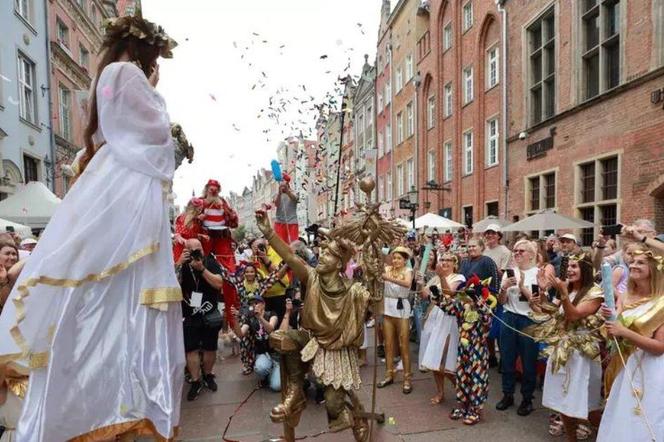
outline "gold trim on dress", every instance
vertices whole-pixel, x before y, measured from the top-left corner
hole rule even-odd
[[[40,284],[58,287],[71,288],[78,287],[89,282],[98,282],[119,273],[141,259],[158,251],[159,249],[159,242],[153,242],[153,243],[131,254],[127,260],[117,264],[98,273],[90,274],[81,279],[54,278],[46,276],[41,276],[30,278],[18,286],[17,290],[18,294],[12,300],[16,309],[16,324],[10,329],[10,333],[16,344],[21,349],[21,353],[16,353],[8,355],[4,355],[0,357],[0,362],[14,361],[18,359],[27,359],[30,367],[35,368],[45,367],[48,362],[48,351],[33,354],[30,349],[25,338],[19,328],[19,324],[25,319],[25,305],[24,301],[30,294],[29,288],[34,287]]]
[[[142,290],[140,296],[140,303],[144,305],[152,306],[156,304],[172,302],[178,302],[183,300],[181,289],[178,287],[164,287],[162,288],[151,288]]]
[[[162,436],[156,429],[153,423],[148,419],[143,419],[109,425],[96,429],[84,434],[75,437],[69,440],[69,442],[91,442],[103,440],[113,440],[117,437],[144,437],[148,436],[154,438],[154,440],[162,442],[169,441],[174,441],[178,433],[178,427],[173,427],[173,437],[169,438]]]

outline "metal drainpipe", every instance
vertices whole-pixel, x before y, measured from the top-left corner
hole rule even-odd
[[[51,174],[51,190],[55,193],[55,169],[57,161],[55,149],[55,140],[53,126],[53,109],[51,75],[50,46],[49,21],[48,12],[48,0],[43,0],[44,5],[45,29],[46,69],[48,97],[48,123],[47,127],[50,132],[51,171],[46,172]]]
[[[507,12],[504,7],[505,0],[495,0],[501,14],[502,34],[501,38],[502,54],[502,87],[502,122],[503,138],[502,142],[503,148],[503,172],[502,183],[504,191],[504,219],[508,219],[509,188],[508,171],[509,171],[508,162],[508,145],[507,141],[508,135],[508,114],[507,91],[508,56],[507,29]]]
[[[392,210],[396,211],[395,202],[395,189],[396,179],[394,175],[394,168],[395,146],[393,134],[393,115],[394,101],[393,103],[394,96],[393,92],[394,88],[393,79],[394,70],[393,61],[393,52],[391,35],[390,31],[390,39],[388,43],[390,70],[390,77],[389,81],[390,85],[390,107],[389,118],[390,138],[391,142],[390,149],[390,166],[391,188],[390,193],[392,198],[390,204]]]

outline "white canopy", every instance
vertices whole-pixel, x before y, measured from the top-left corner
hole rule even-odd
[[[0,202],[0,218],[4,218],[10,221],[24,224],[32,228],[43,228],[45,227],[61,201],[41,182],[29,182],[29,183],[17,189],[16,193],[4,200]]]
[[[594,226],[593,223],[580,219],[560,214],[550,210],[546,210],[514,223],[501,228],[503,232],[508,232],[521,231],[525,232],[530,231],[557,230],[591,228]]]
[[[501,228],[510,224],[510,222],[508,221],[492,215],[490,215],[478,222],[473,224],[472,228],[474,233],[483,233],[488,226],[492,224],[496,224],[501,227]]]
[[[13,227],[15,232],[23,239],[32,236],[32,231],[30,227],[22,224],[16,223],[0,218],[0,232],[4,232],[7,231],[7,227]]]
[[[433,213],[427,213],[415,219],[415,225],[416,229],[428,228],[431,229],[436,228],[439,230],[448,230],[457,229],[465,225],[456,222],[449,219]]]

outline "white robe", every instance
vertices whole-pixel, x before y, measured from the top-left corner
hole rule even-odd
[[[59,442],[106,427],[121,429],[147,419],[163,437],[173,437],[173,428],[178,425],[183,372],[185,364],[182,333],[181,294],[174,270],[171,250],[167,195],[174,168],[174,154],[165,102],[135,65],[123,62],[110,64],[102,73],[97,86],[99,121],[98,138],[106,141],[64,199],[48,225],[13,289],[0,318],[0,359],[21,367],[30,367],[30,382],[17,432],[17,441]]]

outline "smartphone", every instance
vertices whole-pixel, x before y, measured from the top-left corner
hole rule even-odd
[[[601,233],[604,235],[611,236],[620,235],[622,231],[623,225],[621,224],[614,224],[616,225],[611,225],[603,226],[601,229]]]
[[[505,270],[506,273],[508,278],[512,278],[516,276],[515,275],[514,269],[509,268]]]
[[[531,292],[533,295],[538,294],[539,294],[539,285],[535,284],[531,284]]]
[[[560,271],[560,277],[561,281],[565,281],[567,278],[567,270],[569,262],[569,257],[565,256],[561,258]]]
[[[14,226],[6,226],[6,232],[13,233],[15,233],[15,230]]]

